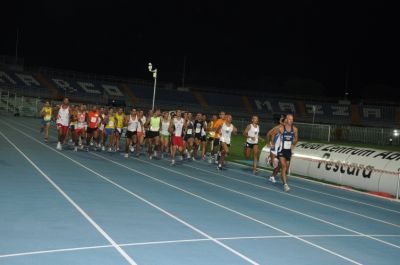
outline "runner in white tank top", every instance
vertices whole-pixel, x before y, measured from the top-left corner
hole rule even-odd
[[[140,155],[142,150],[143,150],[143,146],[145,133],[145,129],[144,126],[146,122],[147,121],[145,116],[143,110],[139,110],[137,111],[138,115],[138,125],[137,132],[136,151],[136,156],[138,156]]]
[[[280,119],[278,121],[278,125],[273,128],[267,133],[266,138],[267,144],[270,149],[270,153],[267,159],[267,164],[268,164],[273,168],[273,172],[272,173],[269,177],[269,181],[273,182],[271,183],[276,183],[275,177],[278,173],[280,168],[279,163],[278,154],[277,156],[278,149],[280,145],[280,141],[281,137],[279,131],[279,127],[284,125],[284,121],[286,117],[285,115],[281,115]]]
[[[231,137],[232,133],[235,134],[237,133],[237,128],[231,123],[232,121],[232,116],[230,115],[225,115],[225,121],[220,127],[218,130],[220,131],[220,156],[218,160],[218,169],[221,170],[224,164],[225,156],[229,153],[229,149],[231,141]]]
[[[129,153],[130,147],[136,144],[137,136],[137,132],[139,121],[137,114],[137,112],[135,108],[133,108],[130,113],[130,115],[126,115],[125,118],[124,122],[124,126],[127,126],[126,136],[125,145],[125,155],[124,155],[126,158],[129,157]],[[130,150],[133,151],[135,150]]]
[[[163,112],[161,120],[161,128],[160,133],[161,149],[162,155],[169,152],[170,132],[169,134],[170,121],[168,116],[169,116],[168,112]]]
[[[70,118],[69,100],[68,98],[64,98],[63,103],[60,107],[60,108],[58,112],[57,119],[56,124],[57,122],[58,136],[57,150],[62,150],[62,144],[64,141],[68,133]]]
[[[182,119],[182,114],[180,110],[176,110],[176,118],[175,116],[170,124],[169,132],[172,134],[172,139],[171,156],[172,160],[171,165],[175,165],[175,158],[177,149],[179,150],[182,155],[184,150],[183,135],[182,137],[183,132],[183,128],[185,123],[185,119],[183,117]]]
[[[246,128],[243,133],[244,136],[247,137],[246,143],[244,147],[244,154],[247,160],[250,156],[252,153],[253,157],[253,173],[254,175],[257,171],[258,154],[259,150],[258,148],[259,136],[260,129],[259,126],[259,121],[258,116],[252,116],[251,124],[249,124]]]

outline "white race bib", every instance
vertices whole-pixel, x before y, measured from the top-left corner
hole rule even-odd
[[[188,129],[187,132],[187,134],[192,134],[192,129]]]
[[[97,122],[97,118],[95,117],[91,117],[91,122],[93,123]]]
[[[195,133],[200,133],[201,132],[201,128],[197,127],[195,131]]]
[[[283,149],[291,149],[291,146],[292,142],[290,141],[284,141]]]
[[[108,124],[110,127],[114,127],[114,121],[110,120],[108,123]]]

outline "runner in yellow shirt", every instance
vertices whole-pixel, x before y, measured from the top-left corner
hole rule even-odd
[[[125,115],[122,108],[119,108],[116,114],[115,115],[116,125],[114,133],[115,147],[116,152],[120,151],[119,150],[120,142],[120,137],[121,137],[124,124],[124,119]]]
[[[40,131],[41,133],[44,132],[45,137],[45,141],[47,144],[48,140],[48,133],[51,122],[52,116],[52,109],[48,101],[46,101],[40,113],[41,118],[41,126]]]

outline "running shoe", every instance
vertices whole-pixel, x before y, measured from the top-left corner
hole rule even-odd
[[[285,192],[289,192],[290,190],[290,186],[289,188],[288,184],[284,184],[284,190]]]
[[[269,179],[270,182],[275,183],[276,183],[275,177],[274,176],[270,176]]]
[[[59,150],[62,150],[62,146],[60,142],[58,142],[57,145],[57,147],[55,147]]]

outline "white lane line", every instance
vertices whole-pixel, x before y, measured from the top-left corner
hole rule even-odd
[[[320,205],[344,212],[364,218],[368,219],[388,225],[400,228],[400,225],[396,224],[383,220],[372,217],[366,215],[351,211],[341,208],[328,204],[306,198],[301,196],[295,195],[291,193],[286,193],[280,190],[275,189],[260,185],[249,182],[244,180],[233,178],[221,173],[218,174],[212,171],[197,167],[185,164],[184,166],[205,172],[215,174],[224,178],[238,182],[243,183],[248,185],[266,190],[269,190],[273,192],[300,199],[311,203]],[[241,173],[239,170],[231,169],[237,172]]]
[[[5,123],[1,121],[3,123],[7,126],[15,130],[36,142],[45,147],[75,163],[76,164],[101,178],[122,190],[132,195],[143,202],[149,205],[175,220],[179,222],[192,230],[209,239],[220,246],[239,257],[251,264],[259,264],[248,257],[239,252],[214,238],[206,233],[190,224],[167,211],[136,194],[106,177],[95,171],[66,155],[60,152],[41,142],[11,125]]]
[[[352,199],[342,196],[335,195],[327,192],[323,192],[303,187],[304,186],[299,186],[295,184],[291,184],[291,186],[301,189],[335,198],[356,203],[359,204],[387,211],[400,214],[400,211],[395,210],[376,205],[356,200]],[[335,189],[343,190],[337,186],[304,178],[295,176],[289,176],[298,180],[311,183],[315,185],[319,185]],[[395,200],[387,198],[383,198],[380,196],[358,191],[353,189],[351,190],[344,190],[347,192],[357,193],[364,196],[377,198],[377,199],[395,202],[400,204],[400,200]],[[235,162],[229,161],[229,163],[234,164],[242,168],[249,168],[248,166]],[[37,133],[38,132],[30,127],[26,126],[22,124],[17,124],[19,125]],[[271,172],[269,169],[259,168],[260,171]],[[248,174],[253,177],[258,177],[251,174]],[[58,139],[55,137],[50,135],[54,139]],[[35,126],[38,124],[30,123]]]
[[[0,255],[0,258],[7,258],[23,256],[35,255],[55,253],[70,252],[99,249],[106,248],[112,248],[112,245],[100,245],[96,246],[79,247],[71,248],[55,249],[47,250],[26,252],[6,254]],[[120,247],[138,246],[155,245],[181,244],[185,243],[198,242],[210,242],[210,240],[206,238],[196,239],[174,240],[158,241],[142,242],[132,243],[119,244]],[[230,237],[225,237],[215,238],[218,240],[224,241],[247,240],[272,239],[277,239],[294,238],[292,236],[284,235],[278,235],[276,236],[252,236]],[[303,238],[333,238],[337,237],[362,238],[363,236],[353,234],[349,234],[325,235],[297,235],[298,237]],[[390,237],[400,237],[400,235],[371,235],[369,236]]]
[[[364,235],[372,240],[374,240],[393,247],[400,249],[400,246],[390,243],[380,239],[368,236],[360,232],[354,230],[325,220],[305,213],[271,202],[251,195],[232,189],[226,187],[218,184],[194,177],[188,174],[182,173],[160,165],[143,160],[137,159],[142,162],[157,167],[162,168],[168,171],[173,172],[180,175],[205,183],[209,185],[217,187],[221,189],[229,191],[233,193],[241,195],[245,197],[271,205],[275,207],[283,209],[314,220],[342,229],[346,231],[361,235]],[[218,173],[214,173],[210,171],[210,173],[220,176]]]
[[[0,135],[12,146],[40,173],[67,201],[76,208],[77,211],[97,230],[121,255],[129,264],[134,265],[138,264],[113,240],[94,220],[65,192],[46,174],[21,150],[6,136],[0,130]]]
[[[159,179],[142,172],[115,161],[107,158],[101,155],[96,154],[92,153],[93,155],[104,159],[105,160],[120,166],[129,170],[136,173],[152,179],[155,181],[162,183],[168,186],[181,191],[192,196],[200,199],[231,212],[253,221],[262,225],[270,228],[292,237],[314,247],[331,254],[341,258],[355,264],[361,264],[353,260],[321,246],[313,243],[283,230],[266,223],[237,211],[223,205],[210,200],[181,188]],[[135,159],[141,161],[143,160]],[[182,174],[183,173],[177,173]]]
[[[19,253],[7,254],[0,255],[0,258],[7,258],[23,256],[36,255],[53,253],[72,252],[78,251],[96,249],[107,248],[114,247],[111,245],[101,245],[97,246],[81,247],[71,248],[55,249],[38,251],[24,252]]]

